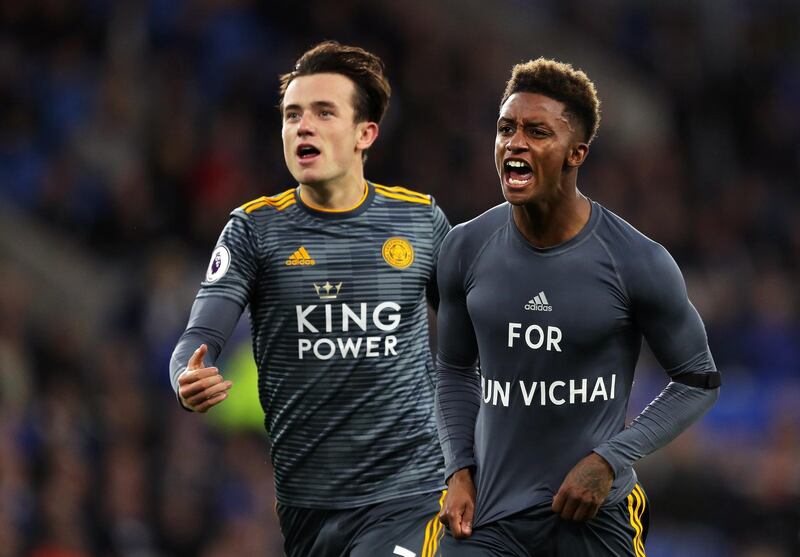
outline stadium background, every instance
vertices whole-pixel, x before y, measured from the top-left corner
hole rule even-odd
[[[395,91],[380,141],[370,154],[366,174],[382,182],[433,193],[454,223],[465,221],[502,200],[491,157],[497,104],[512,64],[542,55],[568,60],[595,79],[604,105],[600,134],[580,175],[579,187],[671,250],[685,273],[691,296],[704,318],[724,384],[720,401],[708,416],[675,442],[637,466],[652,501],[651,556],[800,556],[800,323],[798,307],[800,244],[800,4],[791,0],[611,1],[354,0],[290,2],[221,1],[1,0],[0,5],[0,536],[0,557],[280,555],[280,540],[272,508],[274,495],[258,411],[253,405],[247,326],[241,326],[223,357],[237,396],[204,418],[179,410],[167,381],[167,360],[229,209],[292,185],[281,156],[276,79],[305,48],[326,37],[361,45],[383,56]],[[647,356],[641,364],[632,404],[633,415],[661,389],[665,376]]]

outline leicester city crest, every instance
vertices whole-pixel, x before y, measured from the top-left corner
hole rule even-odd
[[[413,263],[414,257],[414,251],[410,242],[400,237],[393,237],[386,240],[382,248],[382,254],[385,261],[390,265],[396,268],[403,269],[408,267]]]

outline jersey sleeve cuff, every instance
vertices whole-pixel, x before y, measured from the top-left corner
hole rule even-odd
[[[445,475],[444,479],[446,483],[449,478],[456,472],[462,469],[466,468],[475,467],[475,458],[463,458],[455,461],[446,466],[445,471]]]
[[[618,455],[606,442],[592,450],[597,454],[607,461],[613,471],[615,478],[619,476],[623,471],[631,465],[627,460]]]

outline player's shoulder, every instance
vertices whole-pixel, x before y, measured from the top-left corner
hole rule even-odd
[[[609,240],[611,244],[619,250],[630,251],[632,248],[638,252],[643,251],[656,251],[663,248],[662,246],[639,230],[627,221],[609,209],[593,201],[594,207],[601,212],[599,225],[596,229],[597,234]]]
[[[406,204],[421,206],[430,206],[434,204],[434,198],[429,194],[420,192],[401,186],[388,186],[381,184],[371,182],[374,188],[376,198],[390,202],[393,202],[399,206]]]
[[[445,242],[447,249],[460,251],[464,255],[474,254],[481,250],[482,246],[492,238],[499,229],[507,225],[510,213],[509,204],[504,202],[467,221],[454,226],[447,235]]]
[[[238,216],[243,217],[261,215],[268,215],[277,212],[281,212],[296,204],[296,189],[292,188],[271,196],[262,196],[243,204],[231,212],[232,216]]]
[[[649,237],[627,221],[610,210],[597,203],[593,203],[601,212],[601,221],[595,232],[623,269],[638,270],[665,265],[672,266],[674,261],[666,248],[662,245]]]
[[[491,234],[508,223],[510,212],[509,204],[505,202],[491,208],[470,220],[461,223],[454,227],[451,233],[466,239],[475,238],[484,238]]]

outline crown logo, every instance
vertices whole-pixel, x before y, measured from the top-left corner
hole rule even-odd
[[[317,294],[321,300],[331,300],[336,299],[342,285],[342,281],[335,285],[333,285],[328,281],[320,286],[314,282],[313,285]]]

